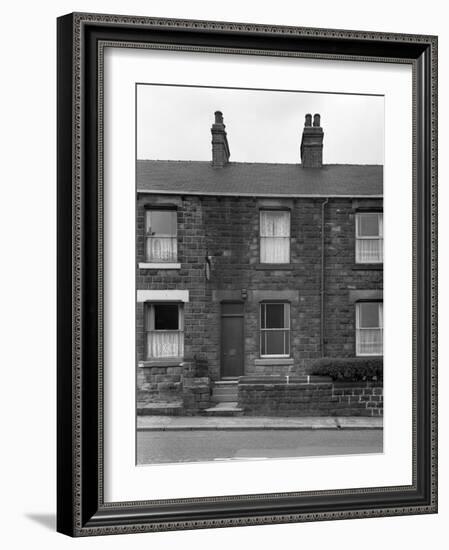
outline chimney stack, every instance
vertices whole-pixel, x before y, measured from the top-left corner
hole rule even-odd
[[[324,133],[320,121],[320,115],[316,113],[313,117],[313,127],[312,124],[312,114],[306,114],[304,127],[301,144],[301,163],[304,168],[322,168],[322,163],[323,141]]]
[[[223,115],[221,111],[215,111],[215,123],[211,126],[212,140],[212,167],[224,167],[229,161],[230,153],[225,126],[223,122]]]

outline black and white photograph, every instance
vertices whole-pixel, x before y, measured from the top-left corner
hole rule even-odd
[[[404,550],[444,549],[449,519],[449,484],[444,465],[449,458],[448,416],[449,350],[444,343],[449,331],[449,254],[443,235],[449,235],[449,166],[437,153],[449,149],[445,123],[449,113],[449,39],[446,3],[336,2],[161,0],[91,0],[85,4],[61,0],[56,3],[6,2],[2,67],[2,298],[2,547],[8,550],[96,550],[266,550],[295,547],[317,550],[387,550],[397,540]]]
[[[313,90],[246,89],[174,85],[146,82],[136,83],[136,464],[141,466],[165,463],[255,460],[383,453],[383,231],[384,96],[377,94],[330,93]]]

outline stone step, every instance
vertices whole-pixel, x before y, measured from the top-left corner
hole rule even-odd
[[[213,394],[218,395],[237,395],[238,391],[238,387],[214,387],[213,390]]]
[[[223,402],[236,402],[237,400],[237,393],[227,394],[218,394],[213,393],[211,397],[211,401],[216,403]]]
[[[204,413],[208,416],[243,416],[243,409],[237,407],[237,402],[233,402],[223,402],[219,403],[214,407],[209,408],[204,410]]]
[[[227,381],[222,380],[215,383],[212,391],[211,400],[214,403],[224,403],[237,402],[238,396],[238,380],[233,380]]]

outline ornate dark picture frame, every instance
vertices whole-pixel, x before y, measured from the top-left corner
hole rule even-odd
[[[57,530],[68,535],[80,536],[277,523],[429,513],[437,512],[437,40],[435,36],[412,35],[215,22],[75,13],[58,18],[58,372],[58,463]],[[103,49],[105,44],[121,47],[152,47],[181,50],[278,56],[300,56],[312,58],[403,63],[410,64],[413,70],[413,238],[413,484],[405,486],[307,492],[131,502],[105,503],[103,496],[103,255],[102,119]]]

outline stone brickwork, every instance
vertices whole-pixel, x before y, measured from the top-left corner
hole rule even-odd
[[[333,387],[333,397],[339,398],[335,410],[335,414],[342,415],[356,415],[353,410],[358,409],[362,416],[383,416],[383,386],[382,382],[367,382],[363,383],[357,382],[334,382]]]
[[[184,410],[186,414],[198,414],[203,412],[203,411],[211,406],[210,397],[211,399],[211,383],[209,377],[203,377],[197,378],[191,377],[193,378],[184,378],[183,384],[182,395]]]
[[[211,381],[207,374],[207,366],[204,360],[187,360],[178,365],[154,366],[145,366],[149,362],[141,362],[138,367],[137,384],[137,396],[138,408],[141,414],[163,414],[185,414],[198,414],[211,405]],[[167,404],[175,402],[179,404],[179,409],[174,413],[167,413]]]
[[[138,365],[137,376],[137,401],[163,402],[172,400],[178,398],[182,390],[183,365],[171,366],[145,366],[146,362],[142,362]]]
[[[287,380],[278,378],[273,380],[265,379],[241,379],[238,386],[238,406],[243,409],[245,414],[256,416],[383,416],[383,390],[381,382],[335,382],[315,377],[294,377]]]
[[[187,290],[190,298],[184,304],[184,357],[202,356],[210,381],[220,380],[220,321],[221,303],[227,301],[242,301],[244,305],[244,375],[302,375],[310,361],[322,356],[351,357],[355,356],[355,314],[354,297],[364,292],[382,292],[383,271],[372,266],[355,266],[355,200],[348,198],[330,198],[325,208],[325,240],[324,349],[321,349],[321,214],[324,198],[310,198],[266,199],[250,197],[214,196],[180,196],[139,194],[137,204],[137,263],[145,262],[145,209],[153,206],[177,208],[179,269],[153,269],[137,267],[136,281],[138,290]],[[262,360],[260,356],[259,316],[260,302],[267,299],[291,302],[291,356],[289,361]],[[291,212],[291,263],[287,265],[261,265],[259,255],[259,212],[261,208],[285,208]],[[183,372],[174,366],[166,367],[159,362],[147,362],[145,340],[144,303],[138,301],[136,308],[137,360],[145,365],[138,368],[138,392],[159,392],[163,396],[173,393],[182,394]],[[381,200],[365,200],[365,205],[381,206]]]
[[[201,413],[211,405],[211,380],[208,373],[207,361],[203,358],[196,358],[184,362],[183,366],[182,389],[182,400],[184,413],[188,415]]]
[[[336,357],[355,357],[355,299],[374,296],[376,292],[378,296],[382,296],[383,282],[383,266],[366,266],[362,264],[355,264],[355,213],[352,200],[333,199],[326,210],[325,227],[325,346],[323,356]],[[380,206],[382,201],[363,201],[363,205]]]

